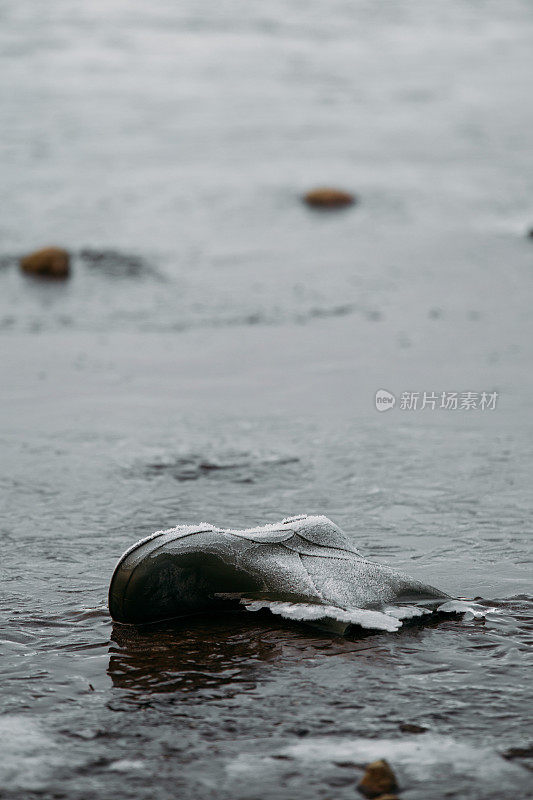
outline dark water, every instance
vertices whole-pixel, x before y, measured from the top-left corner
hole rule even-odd
[[[531,277],[533,246],[522,234],[533,219],[531,78],[533,13],[530,3],[313,3],[278,2],[252,8],[246,3],[97,2],[81,5],[59,0],[35,7],[0,1],[2,198],[0,271],[2,620],[0,797],[13,798],[354,798],[362,763],[385,756],[397,772],[405,799],[526,797],[531,783],[531,757],[504,758],[510,749],[531,747],[532,558]],[[328,514],[370,558],[389,563],[454,595],[481,599],[490,609],[484,619],[464,618],[351,641],[248,612],[137,631],[111,625],[105,595],[115,562],[127,546],[156,529],[193,521],[242,528],[303,512]],[[374,394],[379,387],[393,391],[498,391],[495,411],[375,411]],[[74,250],[74,277],[64,286],[38,284],[19,275],[12,257],[52,241]],[[361,204],[336,216],[311,213],[298,202],[299,191],[320,182],[339,183],[360,193]],[[406,721],[428,729],[420,735],[399,730]]]

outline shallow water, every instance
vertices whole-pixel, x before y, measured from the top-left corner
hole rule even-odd
[[[0,796],[8,798],[112,797],[353,798],[363,763],[386,756],[398,774],[405,799],[526,797],[532,759],[502,757],[509,749],[531,745],[529,660],[532,641],[531,535],[532,519],[531,243],[522,235],[532,216],[530,72],[533,12],[529,3],[455,2],[430,9],[426,3],[275,3],[251,10],[248,4],[90,3],[54,0],[31,10],[10,1],[0,3],[0,85],[3,97],[0,303],[1,347],[2,641]],[[137,632],[110,623],[105,596],[114,564],[127,545],[157,529],[204,520],[226,527],[251,526],[301,512],[328,514],[365,554],[461,597],[478,598],[491,609],[485,619],[455,619],[350,641],[249,611],[212,619],[200,617]],[[393,391],[498,391],[495,411],[375,411],[374,392],[381,387]],[[18,274],[12,257],[51,241],[75,251],[73,278],[63,286],[38,284]],[[299,191],[325,180],[360,193],[361,204],[336,216],[311,213],[298,202]],[[420,735],[399,730],[404,721],[425,727]]]

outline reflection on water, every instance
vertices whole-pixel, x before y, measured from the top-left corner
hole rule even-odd
[[[380,651],[380,641],[374,632],[374,646],[368,639],[371,632],[359,629],[346,638],[331,635],[310,626],[274,618],[267,610],[251,613],[243,610],[215,614],[201,614],[166,623],[137,627],[113,624],[108,672],[115,688],[132,690],[144,696],[153,694],[181,692],[192,701],[198,692],[225,687],[234,692],[250,691],[269,679],[269,673],[277,664],[287,664],[295,660],[327,654],[332,655],[365,653],[366,658]]]
[[[193,694],[200,689],[213,689],[226,684],[246,684],[246,688],[254,688],[257,672],[276,655],[277,645],[268,638],[268,629],[264,630],[244,612],[231,614],[186,618],[180,623],[144,627],[139,629],[118,624],[113,625],[108,673],[115,687],[152,693],[184,692]]]
[[[209,478],[238,483],[253,483],[262,479],[271,471],[276,471],[287,480],[292,479],[296,469],[301,471],[300,459],[295,456],[252,452],[234,453],[222,453],[211,454],[185,453],[179,456],[167,457],[161,457],[157,460],[146,464],[142,468],[147,477],[173,478],[177,481],[197,480],[203,478]]]

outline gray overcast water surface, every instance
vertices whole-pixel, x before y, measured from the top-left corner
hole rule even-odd
[[[528,2],[324,2],[173,2],[162,0],[24,3],[0,0],[0,398],[2,581],[0,720],[0,797],[10,800],[182,798],[248,800],[355,798],[362,763],[385,756],[399,775],[403,800],[524,798],[531,783],[531,758],[503,758],[508,749],[531,747],[532,525],[533,420],[532,337],[533,205],[532,4]],[[477,598],[491,609],[484,620],[467,618],[349,641],[251,612],[136,631],[112,625],[106,607],[106,591],[116,559],[135,539],[177,523],[207,521],[227,527],[251,526],[301,512],[328,514],[365,554],[461,597]],[[73,251],[73,276],[64,284],[40,284],[18,273],[15,257],[49,243]],[[401,392],[498,392],[495,410],[403,410]],[[313,213],[298,200],[305,189],[325,182],[355,191],[361,202],[340,213]],[[378,388],[396,393],[397,407],[380,415],[373,406]],[[420,735],[399,731],[403,721],[428,728]]]

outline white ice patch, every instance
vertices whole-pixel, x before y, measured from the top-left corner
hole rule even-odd
[[[383,609],[383,613],[392,616],[399,620],[411,619],[413,618],[433,614],[432,610],[416,606],[388,606]]]
[[[280,601],[252,600],[240,597],[240,602],[249,611],[257,611],[267,609],[274,614],[291,620],[305,622],[317,622],[321,620],[331,620],[348,625],[353,624],[368,629],[381,630],[393,632],[402,627],[402,621],[432,615],[435,611],[453,614],[462,613],[464,620],[481,619],[497,609],[482,606],[471,601],[454,600],[448,601],[433,609],[415,605],[395,606],[387,606],[381,611],[355,608],[345,609],[336,606],[313,603],[296,603]],[[239,595],[233,595],[236,599]]]
[[[124,772],[124,773],[141,770],[145,768],[145,763],[141,760],[125,759],[121,759],[111,763],[108,768],[109,770],[117,772]]]
[[[452,613],[463,613],[464,615],[463,619],[467,620],[478,619],[483,619],[490,613],[496,613],[497,609],[490,607],[485,607],[472,601],[452,600],[444,603],[437,608],[437,612]]]
[[[296,621],[309,622],[330,619],[347,624],[355,624],[367,629],[390,631],[397,631],[403,625],[399,619],[379,611],[360,609],[344,609],[334,606],[303,603],[294,603],[278,601],[250,600],[244,598],[240,601],[248,611],[258,611],[262,609],[268,609],[274,614]]]
[[[277,746],[270,740],[255,740],[225,766],[229,785],[225,787],[235,796],[248,787],[251,780],[260,780],[262,786],[274,787],[284,783],[287,772],[309,775],[315,780],[323,780],[325,774],[333,775],[337,762],[352,762],[360,768],[354,767],[354,785],[360,777],[364,764],[383,758],[387,759],[398,776],[401,786],[418,798],[427,797],[428,786],[432,788],[431,797],[439,796],[438,791],[445,783],[453,788],[457,797],[501,798],[503,785],[505,797],[524,797],[528,779],[527,772],[520,766],[507,761],[491,748],[474,745],[467,741],[429,732],[420,736],[379,739],[324,737],[309,737],[287,745],[280,742]],[[268,790],[264,795],[270,797],[279,796]]]
[[[57,769],[64,764],[64,755],[56,743],[34,718],[23,715],[2,715],[0,719],[0,739],[2,743],[2,759],[0,759],[0,790],[10,790],[14,792],[41,792],[48,784]]]
[[[428,781],[445,766],[455,775],[467,776],[469,780],[481,782],[482,787],[501,780],[523,776],[523,768],[506,761],[493,750],[486,747],[478,747],[467,742],[436,734],[427,733],[420,736],[392,739],[358,739],[344,740],[325,738],[307,739],[287,747],[281,752],[296,759],[314,763],[332,760],[352,760],[356,762],[364,763],[385,757],[394,765],[402,766],[406,774],[413,780]]]

